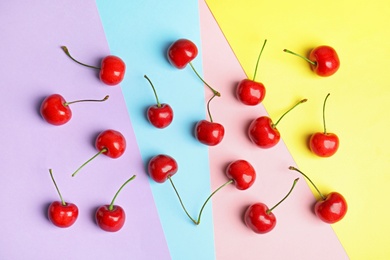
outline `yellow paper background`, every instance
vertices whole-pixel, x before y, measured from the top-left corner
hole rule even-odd
[[[390,210],[388,204],[388,189],[390,182],[390,139],[388,134],[390,123],[390,1],[310,1],[306,0],[288,1],[228,0],[230,1],[205,0],[248,77],[253,77],[257,57],[264,40],[268,41],[261,58],[256,79],[265,84],[267,91],[266,97],[263,103],[271,117],[276,121],[282,113],[302,98],[307,98],[308,102],[298,107],[283,119],[278,126],[283,139],[299,168],[312,178],[322,192],[338,191],[344,195],[349,205],[349,211],[342,221],[332,226],[351,259],[390,259],[389,235],[390,231]],[[339,71],[331,77],[323,78],[316,75],[310,70],[308,63],[298,57],[282,52],[286,48],[306,56],[312,48],[324,44],[329,45],[335,48],[339,55],[341,63]],[[340,149],[332,158],[319,158],[311,154],[307,145],[308,137],[314,132],[323,131],[322,118],[322,104],[327,93],[331,94],[327,102],[326,111],[327,131],[336,133],[340,139]]]

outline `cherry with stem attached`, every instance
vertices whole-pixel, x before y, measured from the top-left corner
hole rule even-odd
[[[198,50],[195,44],[191,41],[187,39],[179,39],[171,44],[167,52],[168,59],[171,64],[175,67],[179,69],[183,69],[189,64],[191,68],[199,79],[212,91],[215,96],[221,96],[221,94],[207,83],[199,74],[191,62],[197,57]]]
[[[319,219],[326,223],[332,224],[337,222],[344,218],[347,212],[348,208],[347,203],[345,199],[340,193],[336,192],[332,192],[325,196],[320,191],[311,179],[304,173],[298,169],[290,165],[289,169],[299,172],[303,176],[309,181],[318,193],[321,199],[315,203],[314,210],[315,213]]]
[[[57,185],[52,172],[52,169],[49,169],[49,171],[50,175],[58,194],[60,198],[60,201],[55,201],[50,204],[48,208],[48,217],[51,222],[56,226],[62,228],[66,228],[71,226],[74,224],[78,217],[79,212],[78,208],[75,204],[66,202],[64,200]]]
[[[317,132],[311,135],[309,142],[309,146],[311,151],[318,156],[323,157],[329,157],[333,155],[337,152],[339,145],[339,139],[337,135],[336,134],[327,132],[325,118],[325,108],[326,102],[330,94],[328,94],[325,99],[323,105],[323,124],[324,130],[321,134],[321,132]]]
[[[270,209],[263,203],[255,203],[248,207],[245,213],[244,218],[245,224],[256,233],[260,234],[264,234],[269,232],[275,228],[277,221],[275,216],[272,211],[281,204],[291,193],[299,179],[299,178],[295,179],[291,188],[284,198],[271,208]]]
[[[53,125],[62,125],[68,122],[72,117],[72,110],[70,109],[70,105],[75,103],[86,102],[102,102],[106,101],[109,97],[107,94],[103,99],[99,100],[92,99],[78,100],[68,102],[59,94],[53,94],[46,97],[41,104],[40,109],[40,113],[43,119],[47,122]]]
[[[307,101],[307,99],[303,99],[297,103],[283,114],[276,123],[273,123],[271,118],[267,116],[262,116],[252,121],[248,129],[248,134],[251,141],[256,145],[261,148],[270,148],[274,146],[279,142],[280,138],[280,133],[277,128],[277,126],[282,119],[287,114],[297,106]]]
[[[119,84],[123,80],[125,73],[126,69],[126,65],[122,59],[118,57],[113,55],[109,55],[103,58],[101,62],[101,66],[99,67],[90,65],[80,62],[71,56],[70,52],[66,46],[61,46],[61,47],[65,54],[75,62],[83,66],[94,69],[99,70],[99,77],[102,82],[107,85],[113,86]]]
[[[136,175],[134,175],[124,183],[119,189],[114,196],[110,204],[101,206],[98,208],[95,214],[95,219],[97,224],[102,230],[110,232],[115,232],[120,230],[125,224],[126,216],[124,209],[120,205],[115,205],[115,201],[118,195],[123,188],[131,181],[135,179]]]
[[[264,84],[256,81],[256,76],[258,68],[259,61],[262,54],[264,48],[266,44],[267,40],[265,40],[257,59],[254,75],[252,80],[248,79],[244,79],[239,82],[236,89],[236,95],[239,101],[246,105],[254,106],[262,102],[265,97],[266,91]]]

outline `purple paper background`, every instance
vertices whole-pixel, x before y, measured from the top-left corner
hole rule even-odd
[[[110,53],[94,1],[83,1],[73,4],[61,1],[8,1],[0,5],[0,56],[1,100],[0,104],[1,118],[1,129],[0,142],[3,147],[0,168],[0,197],[2,201],[0,219],[0,259],[115,259],[170,259],[169,253],[135,138],[120,86],[112,87],[105,86],[98,80],[97,71],[83,67],[71,61],[61,50],[60,45],[67,45],[73,55],[83,62],[98,66],[101,58]],[[104,103],[81,103],[72,105],[73,117],[65,126],[52,126],[43,121],[39,114],[39,106],[45,96],[58,92],[68,101],[80,99],[102,99],[107,93],[111,97]],[[120,185],[134,174],[138,175],[136,179],[127,185],[118,196],[116,203],[124,208],[127,214],[126,224],[118,233],[108,233],[99,229],[94,221],[94,212],[98,206],[109,203]],[[88,165],[73,179],[70,174],[81,164],[95,154],[94,141],[99,132],[110,128],[120,131],[127,139],[127,152],[116,160],[101,155]],[[53,169],[54,176],[65,200],[77,204],[80,212],[77,222],[68,229],[57,228],[48,221],[46,211],[50,202],[59,198],[48,172],[49,167]]]

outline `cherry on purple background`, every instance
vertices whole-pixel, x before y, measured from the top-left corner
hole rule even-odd
[[[79,167],[72,175],[73,177],[87,164],[101,154],[103,154],[109,157],[114,159],[118,158],[123,155],[126,149],[126,140],[124,136],[118,131],[109,129],[100,133],[97,137],[95,142],[95,146],[99,153],[96,154]]]
[[[52,173],[52,169],[49,169],[49,172],[56,189],[60,198],[60,201],[54,201],[49,205],[48,210],[48,217],[51,222],[56,226],[62,228],[66,228],[71,226],[74,224],[78,217],[79,212],[78,208],[75,204],[71,203],[65,202],[62,196],[56,183]]]
[[[99,100],[95,100],[89,99],[72,101],[67,103],[64,98],[59,94],[53,94],[46,97],[41,104],[40,109],[40,113],[43,119],[47,122],[53,125],[62,125],[66,123],[70,120],[72,116],[72,112],[69,105],[76,103],[83,102],[101,102],[106,101],[109,97],[107,94],[103,99]]]
[[[134,175],[124,183],[119,189],[114,196],[110,204],[101,206],[98,208],[95,214],[95,219],[98,226],[103,230],[109,232],[116,232],[120,230],[124,226],[126,218],[125,212],[121,206],[114,204],[117,196],[122,189],[126,185],[136,177],[136,175]]]
[[[79,64],[87,67],[99,70],[99,77],[102,82],[107,85],[112,86],[119,84],[123,80],[125,73],[126,69],[126,65],[122,59],[118,57],[113,55],[109,55],[103,58],[101,62],[101,66],[99,67],[88,65],[80,62],[75,59],[71,56],[67,47],[65,46],[61,46],[66,55],[74,61]]]

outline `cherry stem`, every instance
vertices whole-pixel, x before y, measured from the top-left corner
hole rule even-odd
[[[146,78],[149,82],[152,88],[156,99],[157,105],[157,107],[161,107],[161,105],[159,101],[157,93],[154,86],[151,81],[146,74],[145,76],[144,74],[144,78]]]
[[[258,68],[259,61],[262,54],[262,53],[267,41],[267,39],[265,39],[263,45],[259,54],[258,57],[256,64],[255,70],[253,78],[253,81],[255,81],[256,76]]]
[[[219,187],[209,195],[209,196],[205,201],[202,206],[197,219],[196,221],[188,212],[180,196],[178,191],[175,186],[171,178],[172,177],[168,177],[169,180],[178,198],[183,209],[186,214],[195,225],[199,225],[200,223],[202,214],[204,209],[206,205],[212,197],[215,194],[224,187],[228,185],[233,183],[233,180],[230,180],[225,183]]]
[[[304,103],[308,100],[306,99],[304,99],[300,101],[284,113],[274,125],[273,123],[273,128],[275,128],[279,122],[280,122],[283,117],[297,106],[302,103]]]
[[[57,185],[53,176],[52,169],[49,169],[49,172],[52,180],[58,193],[61,200],[62,205],[65,206],[66,206],[66,202],[64,201],[59,189]]]
[[[215,94],[208,100],[207,105],[207,109],[210,120],[210,122],[213,122],[213,120],[210,110],[210,104],[211,100],[216,96]]]
[[[301,58],[305,60],[311,64],[315,66],[317,64],[316,62],[311,60],[306,57],[291,51],[287,49],[284,49],[283,51],[288,53],[291,54],[292,54]]]
[[[136,175],[134,175],[130,178],[123,184],[122,185],[116,193],[113,198],[110,204],[108,209],[111,211],[113,210],[114,206],[114,205],[116,198],[120,192],[123,188],[125,186],[131,181],[134,179],[135,179]]]
[[[191,62],[189,63],[192,69],[201,81],[211,90],[214,94],[215,95],[219,97],[221,96],[221,94],[209,85],[198,73],[194,67]]]
[[[290,194],[294,188],[299,179],[300,178],[296,178],[294,181],[290,190],[282,200],[280,201],[274,206],[270,209],[269,209],[265,212],[268,214],[272,212],[272,210],[273,210],[283,202]]]
[[[87,67],[100,70],[102,68],[98,67],[89,65],[82,63],[75,59],[71,56],[67,47],[65,46],[61,46],[61,47],[67,56],[77,63],[86,67]]]
[[[327,199],[326,198],[320,191],[317,187],[308,176],[298,169],[292,166],[291,167],[290,165],[289,170],[293,170],[298,172],[302,175],[311,183],[318,193],[323,200]]]
[[[108,151],[107,148],[104,148],[101,150],[96,154],[80,166],[72,175],[73,178],[85,165],[86,165],[98,156],[103,153]]]
[[[109,95],[107,95],[102,99],[98,100],[92,99],[78,100],[67,102],[66,102],[62,105],[67,106],[71,104],[82,102],[102,102],[106,101],[109,97]]]
[[[324,134],[325,134],[327,133],[325,119],[325,108],[326,102],[330,94],[331,93],[328,93],[324,101],[323,108],[323,118]]]

